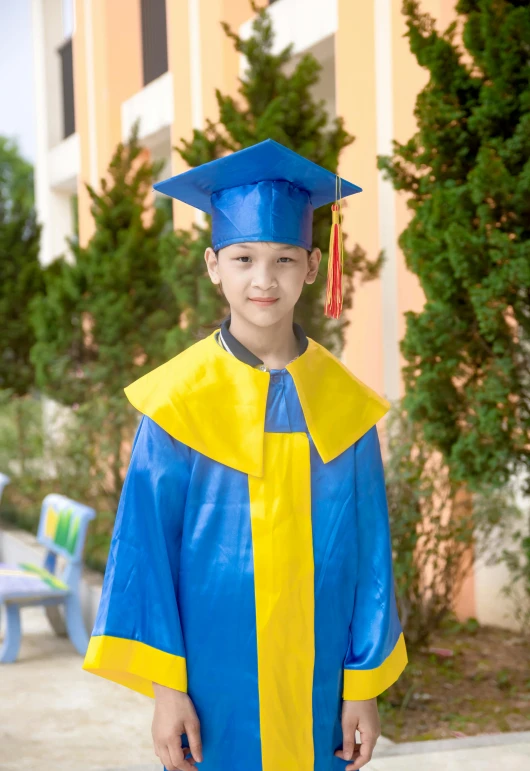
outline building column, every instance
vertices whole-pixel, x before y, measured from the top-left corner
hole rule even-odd
[[[166,4],[167,14],[168,46],[168,67],[173,76],[174,102],[174,117],[171,129],[171,173],[175,175],[186,170],[187,166],[179,154],[173,148],[181,144],[181,138],[191,139],[193,127],[192,106],[191,59],[192,43],[190,39],[190,0],[169,0]],[[189,229],[194,221],[193,209],[182,202],[173,199],[173,220],[176,228]],[[195,68],[195,79],[198,74]]]
[[[50,159],[50,150],[62,141],[62,119],[63,109],[61,97],[62,93],[60,62],[58,50],[64,38],[61,0],[32,0],[32,24],[36,112],[36,145],[37,149],[35,165],[35,197],[37,216],[42,226],[41,243],[39,258],[42,265],[48,265],[60,254],[66,251],[65,237],[71,235],[72,225],[69,194],[54,189]]]
[[[392,183],[383,177],[383,172],[378,172],[378,228],[380,249],[384,250],[385,258],[381,274],[382,312],[383,379],[385,397],[392,401],[400,399],[400,370],[398,302],[398,278],[396,256],[398,234],[396,230],[395,195]],[[394,136],[394,104],[392,29],[392,0],[374,0],[375,66],[376,101],[376,143],[377,155],[391,155]]]
[[[93,65],[94,53],[92,0],[75,0],[76,27],[73,38],[74,90],[77,131],[80,137],[80,171],[78,183],[79,239],[81,245],[85,246],[93,233],[94,223],[90,210],[91,200],[85,185],[86,182],[97,187],[98,176],[97,155],[97,140],[95,102],[95,90]]]
[[[379,222],[378,172],[376,166],[377,138],[375,23],[374,0],[354,4],[348,0],[337,0],[338,21],[335,42],[336,113],[344,118],[346,129],[355,136],[355,142],[341,153],[339,171],[342,176],[363,188],[363,192],[344,200],[344,229],[347,236],[347,245],[351,247],[356,242],[366,251],[369,259],[374,260],[380,251]],[[382,288],[380,278],[361,285],[356,281],[353,307],[349,314],[350,324],[346,332],[346,340],[343,356],[344,363],[358,377],[379,393],[388,396],[384,387],[384,379]]]

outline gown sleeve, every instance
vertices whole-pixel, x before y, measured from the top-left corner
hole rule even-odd
[[[343,698],[347,700],[361,700],[373,698],[381,693],[396,681],[407,664],[407,653],[403,634],[397,610],[392,563],[392,551],[387,500],[382,459],[377,430],[375,424],[355,444],[355,472],[357,539],[357,576],[353,610],[349,633],[349,644],[344,663],[344,675]]]
[[[183,635],[177,601],[178,578],[183,517],[189,480],[190,452],[188,447],[172,437],[149,417],[142,416],[133,444],[130,462],[120,497],[98,611],[82,669],[123,685],[133,690],[154,698],[153,682],[178,690],[187,692],[187,674]]]

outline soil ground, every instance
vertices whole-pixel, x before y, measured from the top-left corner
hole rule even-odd
[[[478,625],[473,619],[464,624],[452,620],[429,640],[429,647],[409,652],[409,662],[401,678],[378,700],[383,734],[392,740],[398,742],[450,738],[488,733],[530,730],[530,639],[510,630]],[[434,648],[452,650],[452,655],[446,657],[428,650]]]

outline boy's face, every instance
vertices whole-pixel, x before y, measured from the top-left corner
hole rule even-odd
[[[276,322],[293,309],[300,296],[304,283],[312,284],[315,280],[322,254],[319,249],[314,249],[310,255],[301,247],[276,243],[260,242],[250,242],[228,246],[219,250],[217,259],[214,250],[209,247],[205,253],[205,259],[212,282],[221,286],[231,310],[257,326],[268,326]],[[260,298],[273,298],[275,302],[256,302]]]

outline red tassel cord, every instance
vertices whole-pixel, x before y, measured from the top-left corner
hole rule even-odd
[[[332,225],[330,239],[326,293],[325,314],[326,316],[337,319],[341,316],[343,302],[342,279],[344,260],[342,231],[341,214],[341,206],[336,203],[331,206],[332,212]]]

